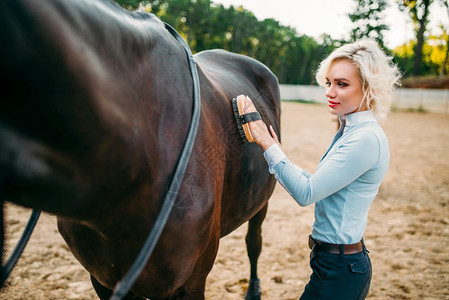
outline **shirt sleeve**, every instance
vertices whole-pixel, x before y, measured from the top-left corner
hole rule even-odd
[[[365,131],[363,134],[354,136],[346,141],[334,152],[322,163],[314,174],[310,174],[294,164],[284,155],[279,155],[282,151],[277,144],[278,149],[274,149],[269,151],[274,145],[267,149],[268,154],[264,155],[269,165],[270,171],[280,183],[301,206],[307,206],[325,198],[343,188],[355,180],[364,173],[376,165],[379,159],[380,148],[377,136],[373,133]]]
[[[266,160],[268,164],[270,173],[274,175],[274,170],[273,168],[282,160],[286,158],[286,157],[285,153],[281,150],[280,146],[276,143],[275,143],[266,150],[263,155]]]

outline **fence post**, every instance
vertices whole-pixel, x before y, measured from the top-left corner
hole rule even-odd
[[[420,89],[420,94],[418,106],[417,110],[419,111],[423,111],[424,109],[423,103],[424,93],[424,89]]]
[[[445,89],[444,92],[443,101],[445,104],[444,113],[446,114],[448,113],[449,105],[449,99],[448,95],[449,93],[449,89]]]
[[[396,102],[395,106],[396,110],[400,111],[399,110],[401,109],[400,105],[401,99],[401,91],[400,89],[396,89]]]

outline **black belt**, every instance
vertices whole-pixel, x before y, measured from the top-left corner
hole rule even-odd
[[[343,254],[353,254],[358,253],[363,251],[364,247],[363,238],[360,242],[353,244],[341,244],[343,245],[327,243],[315,240],[309,234],[309,243],[308,241],[309,248],[316,252],[324,252],[336,254],[340,254],[340,249],[343,248]]]

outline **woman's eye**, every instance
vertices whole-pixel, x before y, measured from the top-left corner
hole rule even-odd
[[[343,82],[338,82],[337,85],[341,87],[347,86],[347,84]]]
[[[326,81],[325,85],[326,84],[329,88],[331,86],[331,82],[330,81]]]

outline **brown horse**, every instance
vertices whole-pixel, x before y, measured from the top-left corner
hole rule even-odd
[[[9,0],[0,2],[0,74],[3,85],[0,106],[0,199],[57,215],[59,230],[73,254],[90,274],[99,298],[108,298],[115,285],[127,272],[142,246],[158,215],[186,137],[192,116],[192,79],[184,49],[164,27],[163,23],[152,14],[126,11],[110,1],[80,0]],[[258,299],[260,295],[257,284],[257,259],[261,250],[261,225],[267,210],[267,203],[276,182],[269,173],[261,151],[256,145],[243,143],[238,135],[231,106],[231,98],[244,93],[254,101],[265,122],[272,125],[279,133],[280,105],[277,79],[265,66],[253,59],[221,50],[212,50],[196,54],[201,91],[201,107],[200,123],[192,154],[172,211],[153,254],[128,295],[158,299],[203,299],[206,278],[213,265],[221,238],[249,220],[247,243],[251,267],[251,284],[246,298]]]

